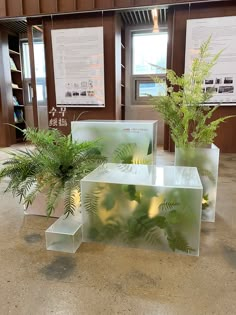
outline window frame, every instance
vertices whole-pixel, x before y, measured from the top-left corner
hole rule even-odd
[[[30,60],[28,60],[29,63],[30,77],[28,78],[25,77],[24,69],[24,65],[25,61],[23,51],[23,45],[26,44],[29,46],[28,39],[25,38],[20,40],[20,46],[22,58],[22,74],[23,88],[25,104],[27,106],[31,106],[32,104],[32,97],[33,97],[31,85],[31,67]],[[43,95],[44,99],[42,100],[37,100],[38,107],[39,106],[47,106],[47,89],[46,78],[46,74],[45,72],[45,77],[36,77],[36,90],[37,88],[37,84],[42,85],[43,87]],[[38,42],[41,42],[39,39]]]
[[[131,105],[145,105],[145,107],[152,106],[149,101],[149,97],[140,97],[138,94],[138,88],[137,88],[139,84],[147,82],[153,82],[151,78],[151,74],[133,75],[133,51],[132,38],[134,33],[152,33],[152,28],[149,26],[134,26],[127,28],[126,39],[127,37],[128,41],[126,45],[128,49],[127,54],[127,62],[128,66],[126,74],[128,78],[130,78],[129,86],[126,87],[130,90],[130,94],[129,99],[126,100],[126,103]],[[165,80],[166,78],[166,74],[162,73],[163,74],[155,74],[153,75],[157,77]],[[163,26],[164,27],[160,27],[160,33],[167,33],[168,36],[168,28]],[[168,43],[167,46],[168,48]],[[167,60],[167,55],[166,58]]]

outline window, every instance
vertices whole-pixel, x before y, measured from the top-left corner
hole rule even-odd
[[[165,79],[166,74],[165,70],[167,65],[167,44],[168,36],[167,32],[162,32],[140,31],[138,32],[132,32],[131,38],[132,44],[132,78],[133,96],[133,100],[134,104],[145,104],[149,95],[155,96],[162,95],[166,95],[166,88],[165,84],[159,83],[155,83],[151,78],[152,75]]]
[[[46,81],[45,64],[44,45],[42,41],[37,41],[39,42],[34,42],[34,52],[35,70],[36,80],[37,100],[38,104],[45,105],[46,103],[47,98],[46,89]],[[22,40],[23,69],[24,85],[26,103],[31,105],[32,101],[31,78],[30,58],[29,55],[29,47],[28,42]]]

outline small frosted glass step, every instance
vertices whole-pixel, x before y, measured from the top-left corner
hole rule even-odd
[[[47,250],[60,251],[62,252],[75,253],[77,249],[78,249],[82,242],[82,226],[81,219],[80,215],[74,215],[76,216],[70,215],[67,219],[65,215],[63,215],[56,221],[45,231],[46,241],[46,246]]]
[[[81,184],[82,208],[83,234],[83,241],[92,241],[132,247],[138,247],[182,253],[192,255],[199,255],[202,191],[202,185],[196,168],[167,166],[168,167],[158,167],[151,165],[140,165],[108,163],[101,166],[82,179]]]
[[[157,138],[157,121],[153,120],[148,121],[144,120],[137,121],[133,120],[128,120],[124,121],[120,120],[85,120],[81,121],[75,121],[71,122],[71,131],[73,140],[79,142],[94,140],[99,138],[101,145],[101,154],[107,157],[107,162],[130,164],[143,164],[147,165],[156,164]]]
[[[210,148],[175,148],[175,166],[188,166],[197,167],[203,187],[202,213],[202,221],[211,222],[215,222],[216,203],[217,191],[218,172],[219,160],[219,154],[220,152],[218,147],[212,144]]]

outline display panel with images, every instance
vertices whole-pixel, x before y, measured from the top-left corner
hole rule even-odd
[[[78,107],[105,107],[104,78],[104,52],[103,31],[103,27],[89,27],[87,28],[77,28],[52,30],[52,40],[53,56],[55,83],[56,99],[57,106]]]
[[[208,104],[214,104],[218,103],[221,105],[236,105],[236,16],[231,16],[229,17],[223,17],[187,20],[186,48],[185,57],[185,72],[188,72],[193,59],[197,56],[201,44],[211,37],[210,47],[209,51],[211,56],[208,58],[215,56],[219,51],[223,51],[212,70],[211,76],[205,79],[203,83],[203,91],[210,91],[214,93]]]

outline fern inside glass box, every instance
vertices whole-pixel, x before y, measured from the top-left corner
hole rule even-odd
[[[150,165],[139,165],[107,163],[101,166],[82,179],[81,183],[83,234],[83,241],[93,241],[125,246],[146,248],[159,250],[170,251],[192,255],[199,255],[200,230],[201,220],[202,186],[196,167],[182,167],[168,166],[163,168]]]
[[[101,154],[107,157],[107,162],[130,164],[156,164],[157,138],[157,121],[153,120],[148,121],[144,120],[137,121],[135,120],[128,120],[124,121],[120,120],[84,120],[82,121],[71,121],[71,127],[73,140],[80,143],[81,142],[99,139],[101,144]]]

